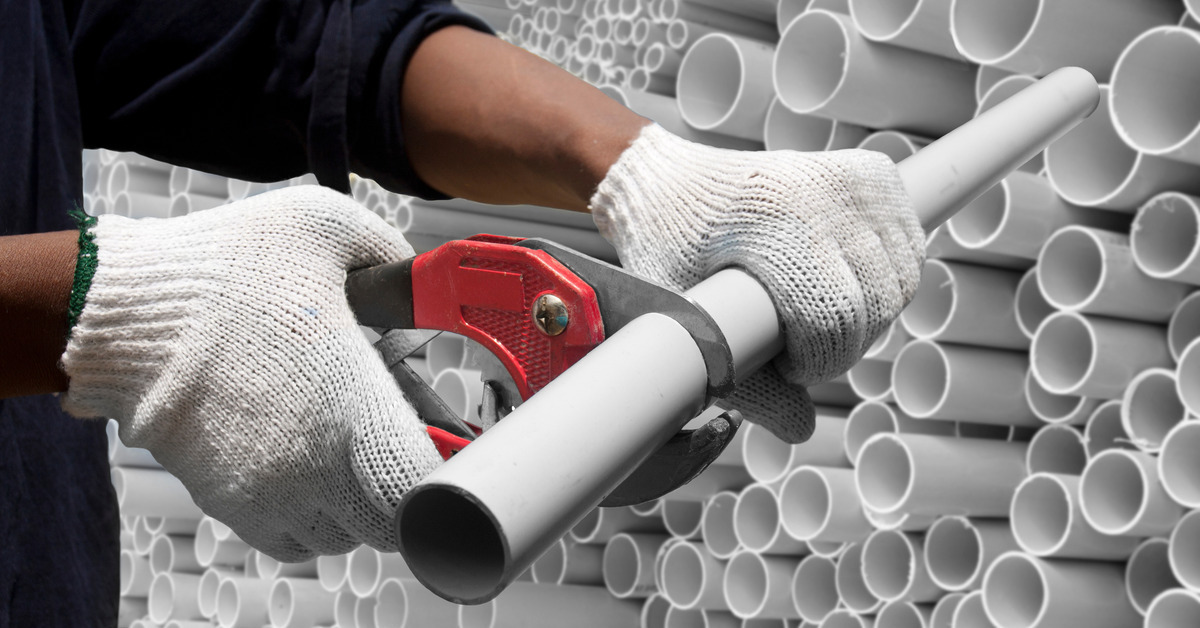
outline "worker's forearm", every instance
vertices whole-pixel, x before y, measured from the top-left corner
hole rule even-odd
[[[0,398],[62,391],[66,390],[68,380],[57,364],[66,344],[68,302],[72,287],[76,261],[78,232],[62,231],[50,233],[0,237],[0,328],[4,336],[0,344]]]
[[[615,161],[648,122],[594,88],[547,61],[489,35],[463,27],[447,27],[426,38],[410,61],[402,88],[402,118],[410,161],[425,182],[448,195],[497,204],[527,203],[584,211],[593,191]]]

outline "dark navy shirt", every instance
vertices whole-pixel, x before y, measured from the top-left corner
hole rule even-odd
[[[406,63],[424,36],[445,25],[460,24],[487,31],[485,24],[438,0],[0,0],[0,236],[74,228],[66,210],[82,204],[81,148],[91,147],[138,152],[158,159],[247,180],[274,181],[312,172],[326,185],[346,191],[348,171],[365,175],[396,191],[432,198],[441,196],[418,179],[408,162],[400,121],[400,88]],[[103,421],[80,421],[62,414],[55,396],[0,400],[0,627],[114,626],[118,596],[118,514],[109,479]]]

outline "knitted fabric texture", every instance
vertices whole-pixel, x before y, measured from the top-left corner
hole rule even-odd
[[[414,253],[397,230],[344,196],[317,186],[288,188],[181,218],[135,220],[106,214],[91,231],[98,247],[98,264],[86,302],[62,360],[71,383],[62,405],[75,415],[114,417],[126,444],[149,449],[163,466],[182,480],[201,509],[230,526],[248,543],[278,560],[299,561],[317,554],[342,554],[365,542],[380,550],[395,551],[391,522],[402,493],[442,462],[423,425],[358,327],[343,292],[347,270],[403,259]]]
[[[665,286],[683,290],[726,267],[742,267],[764,284],[777,309],[786,339],[786,350],[774,362],[775,369],[764,369],[742,385],[729,402],[788,442],[802,442],[811,434],[815,414],[811,401],[801,387],[831,380],[849,369],[914,296],[924,258],[924,234],[893,163],[883,154],[859,150],[813,153],[788,151],[746,152],[715,148],[686,141],[650,124],[621,156],[591,198],[591,211],[601,232],[616,248],[624,266]]]

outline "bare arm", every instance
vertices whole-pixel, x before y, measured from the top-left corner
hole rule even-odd
[[[0,397],[4,398],[23,395],[65,391],[68,377],[58,368],[58,361],[66,345],[67,313],[77,254],[77,231],[61,231],[49,233],[0,237],[0,327],[3,331],[3,341],[0,345]]]

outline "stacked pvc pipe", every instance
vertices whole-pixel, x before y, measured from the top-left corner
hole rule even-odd
[[[457,608],[421,588],[397,557],[365,549],[300,565],[282,565],[251,550],[220,523],[203,517],[180,486],[143,451],[123,447],[111,431],[113,476],[123,508],[122,625],[380,626],[907,627],[1200,626],[1200,213],[1200,23],[1182,15],[1200,4],[1173,0],[908,0],[469,0],[460,2],[511,40],[583,77],[635,110],[688,139],[726,148],[824,150],[864,146],[899,160],[1057,66],[1081,64],[1105,84],[1103,104],[1090,119],[979,198],[931,238],[922,286],[914,303],[856,367],[822,399],[816,436],[794,447],[749,424],[727,453],[692,484],[651,505],[595,511],[543,556],[518,583],[486,606]],[[529,206],[501,208],[462,201],[430,202],[399,196],[356,176],[353,196],[406,234],[419,251],[478,232],[549,238],[603,259],[616,258],[585,215]],[[110,151],[84,152],[85,209],[147,218],[177,216],[306,179],[269,184],[236,181]],[[478,410],[480,385],[463,339],[444,333],[408,362],[466,417]]]

